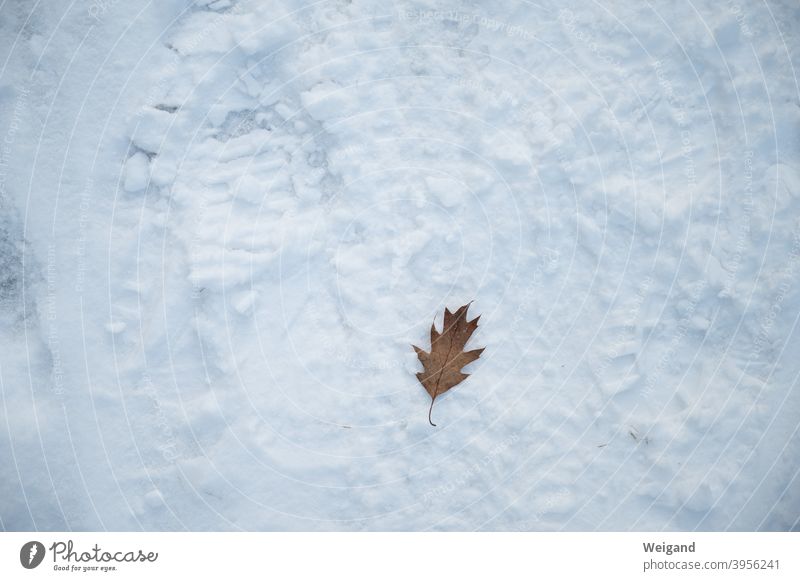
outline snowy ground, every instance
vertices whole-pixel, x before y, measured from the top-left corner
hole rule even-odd
[[[44,2],[5,0],[0,9],[0,529],[255,530],[784,530],[800,528],[800,330],[800,89],[800,8],[793,2],[517,2],[330,0],[210,0]],[[433,429],[427,422],[428,397],[414,376],[420,368],[410,343],[424,344],[433,317],[474,299],[470,313],[483,315],[471,345],[487,348],[466,382],[436,400]]]

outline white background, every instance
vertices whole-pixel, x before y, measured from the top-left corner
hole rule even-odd
[[[444,533],[440,534],[402,533],[236,533],[136,534],[104,533],[10,534],[0,535],[0,576],[12,580],[61,578],[86,579],[171,579],[193,577],[204,579],[312,579],[348,580],[437,578],[474,580],[501,579],[512,581],[544,578],[557,579],[704,579],[771,580],[796,579],[800,571],[797,559],[798,535],[774,533],[610,534],[570,533]],[[19,549],[26,541],[39,540],[49,548],[51,542],[73,539],[76,551],[99,544],[103,550],[157,551],[160,555],[155,563],[120,564],[118,572],[55,573],[50,553],[38,568],[26,571],[19,565]],[[643,562],[651,559],[699,561],[738,559],[778,559],[780,568],[757,571],[667,571],[643,572]],[[642,542],[662,542],[682,544],[695,542],[696,552],[680,554],[644,553]]]

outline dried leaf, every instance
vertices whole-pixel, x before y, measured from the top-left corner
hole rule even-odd
[[[412,344],[423,367],[423,371],[415,375],[432,398],[428,421],[435,426],[431,420],[432,407],[436,397],[460,383],[470,375],[460,372],[463,367],[479,358],[484,348],[464,352],[465,345],[478,326],[479,316],[471,321],[467,321],[467,311],[471,302],[452,313],[445,307],[443,330],[439,334],[433,322],[430,333],[431,349],[429,353]]]

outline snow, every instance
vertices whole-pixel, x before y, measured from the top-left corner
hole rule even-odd
[[[149,159],[143,152],[139,151],[130,157],[126,162],[124,188],[128,192],[135,192],[143,190],[147,186],[149,175]]]
[[[0,154],[0,418],[0,529],[15,530],[791,530],[800,522],[798,413],[800,274],[800,98],[795,65],[800,57],[800,10],[790,1],[757,5],[652,3],[406,1],[170,0],[0,7]],[[427,422],[428,395],[414,377],[420,366],[410,344],[425,345],[432,320],[469,301],[482,323],[469,345],[487,348],[464,383],[436,400],[433,429]]]

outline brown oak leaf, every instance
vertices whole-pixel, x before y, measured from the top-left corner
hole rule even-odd
[[[485,348],[464,351],[465,345],[478,326],[479,316],[471,321],[467,321],[467,311],[471,302],[452,313],[445,307],[443,330],[439,334],[433,322],[430,333],[431,349],[429,353],[412,344],[423,367],[423,371],[415,375],[432,398],[428,419],[432,426],[436,426],[431,420],[432,407],[436,397],[462,382],[470,375],[462,373],[461,369],[469,363],[478,359]]]

